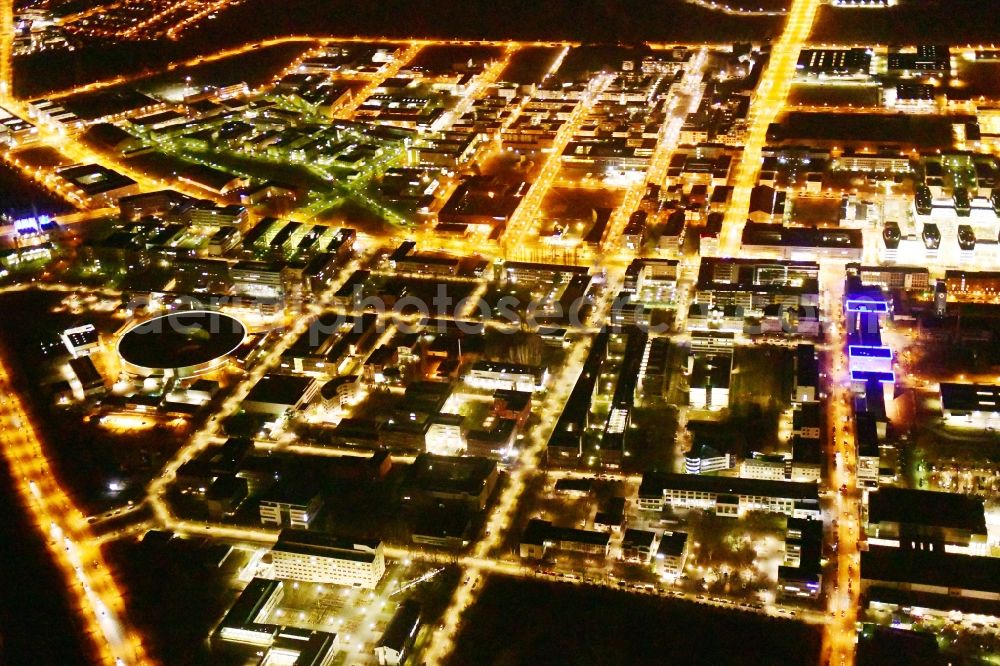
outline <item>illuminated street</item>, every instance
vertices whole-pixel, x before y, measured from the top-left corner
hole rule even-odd
[[[264,9],[269,0],[129,0],[102,2],[4,3],[0,25],[0,298],[3,302],[0,441],[20,510],[45,542],[70,614],[71,632],[98,663],[421,664],[488,663],[705,663],[858,664],[993,663],[1000,654],[1000,439],[997,338],[1000,298],[1000,52],[968,9],[865,0],[675,0],[623,16],[622,8],[554,5],[514,18],[509,8],[340,6]],[[968,31],[942,39],[943,11]],[[0,607],[18,637],[29,618]],[[593,626],[569,610],[600,608]]]

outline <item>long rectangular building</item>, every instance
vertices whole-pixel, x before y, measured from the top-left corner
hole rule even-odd
[[[887,487],[870,494],[866,532],[868,544],[893,547],[940,550],[950,553],[974,555],[986,555],[988,538],[983,500],[962,494]]]
[[[1000,386],[995,385],[952,383],[942,382],[940,386],[942,411],[945,419],[949,422],[980,426],[993,425],[1000,421]]]
[[[371,589],[375,588],[385,571],[385,561],[382,543],[377,540],[348,540],[325,534],[298,530],[283,530],[270,553],[271,560],[276,578],[318,583],[333,584]]]
[[[638,505],[640,509],[658,511],[668,507],[675,509],[695,508],[715,511],[718,515],[739,516],[748,511],[759,511],[784,514],[797,518],[820,518],[818,484],[712,476],[651,472],[646,472],[639,489]]]
[[[819,268],[817,263],[810,261],[782,261],[770,259],[760,259],[702,258],[693,302],[718,307],[733,305],[744,307],[746,315],[761,316],[767,305],[775,304],[797,308],[801,306],[817,307],[819,302],[818,276]]]
[[[859,229],[787,227],[777,224],[747,222],[743,229],[742,240],[742,248],[760,252],[766,252],[783,259],[793,259],[804,256],[860,261],[862,257],[863,245],[862,233]]]
[[[868,550],[861,552],[861,575],[864,589],[872,585],[918,593],[940,595],[941,601],[953,600],[956,606],[969,599],[988,601],[993,603],[1000,602],[1000,558],[982,557],[947,553],[941,550],[916,550],[878,546],[871,546]]]

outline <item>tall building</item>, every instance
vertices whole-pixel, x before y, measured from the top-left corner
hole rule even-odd
[[[283,530],[270,553],[275,577],[281,579],[289,579],[306,582],[333,584],[371,589],[375,588],[386,570],[382,542],[377,540],[348,540],[321,533],[292,530]]]

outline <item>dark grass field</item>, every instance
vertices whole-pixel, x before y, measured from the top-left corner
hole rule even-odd
[[[810,39],[817,42],[901,44],[928,43],[955,44],[959,45],[1000,42],[1000,17],[995,0],[899,0],[895,7],[877,10],[841,8],[825,5],[820,8]]]
[[[711,608],[686,602],[615,591],[609,589],[495,577],[488,580],[477,603],[465,614],[449,666],[545,664],[642,666],[648,664],[672,664],[724,666],[728,664],[779,664],[786,666],[817,663],[820,646],[820,628],[794,622]]]
[[[781,33],[783,18],[733,16],[699,7],[681,0],[662,0],[652,3],[635,0],[552,0],[546,2],[470,0],[458,3],[423,0],[385,0],[363,3],[339,0],[249,0],[192,30],[176,43],[168,41],[118,44],[97,43],[72,51],[54,51],[18,58],[15,63],[15,87],[20,96],[31,97],[99,79],[162,68],[165,63],[256,40],[285,35],[389,37],[395,39],[415,38],[562,40],[612,44],[651,41],[709,43],[768,39]]]

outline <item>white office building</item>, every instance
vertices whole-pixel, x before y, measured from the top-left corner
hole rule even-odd
[[[297,530],[284,530],[269,554],[276,578],[316,583],[340,585],[370,589],[375,588],[385,571],[385,561],[382,543],[377,540],[345,540],[331,535]]]

